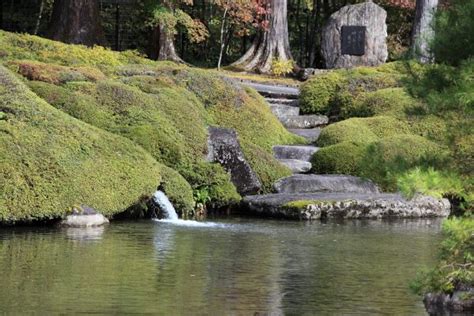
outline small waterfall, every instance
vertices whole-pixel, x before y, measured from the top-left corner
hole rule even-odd
[[[154,193],[153,198],[154,202],[158,205],[163,212],[166,217],[167,220],[178,220],[178,216],[174,207],[169,200],[165,193],[160,190],[159,190]]]

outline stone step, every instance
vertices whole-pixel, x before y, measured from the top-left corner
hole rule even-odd
[[[304,173],[310,171],[312,167],[312,165],[310,162],[301,160],[293,159],[280,159],[279,162],[285,165],[292,170],[293,173]]]
[[[278,145],[273,147],[274,157],[279,160],[282,159],[293,159],[305,161],[309,162],[314,153],[316,153],[319,149],[318,147],[312,146],[288,145]]]
[[[343,192],[350,193],[373,194],[378,194],[380,191],[377,185],[371,181],[363,179],[358,177],[345,175],[318,175],[312,174],[310,175],[295,175],[280,179],[274,184],[274,188],[277,193],[307,193],[330,192]]]
[[[299,100],[289,99],[282,98],[284,99],[278,98],[265,98],[265,100],[271,105],[275,105],[273,104],[280,105],[286,105],[290,106],[299,107]]]
[[[270,108],[273,113],[279,118],[284,119],[287,117],[295,116],[299,115],[299,109],[300,108],[286,105],[270,105]]]
[[[321,132],[321,128],[315,127],[317,128],[307,129],[289,129],[290,132],[299,136],[301,136],[305,138],[309,141],[313,143],[317,141],[319,137]]]
[[[450,204],[448,200],[424,196],[417,197],[412,200],[407,200],[399,194],[389,194],[385,193],[373,194],[349,193],[320,193],[292,194],[280,193],[278,194],[272,194],[248,196],[244,197],[241,204],[243,210],[253,215],[272,217],[280,217],[284,218],[306,220],[330,218],[351,219],[408,218],[435,217],[445,217],[449,215],[450,209]],[[301,206],[296,205],[289,207],[286,203],[304,201]]]
[[[328,123],[328,117],[319,115],[300,115],[296,116],[289,116],[282,120],[282,124],[287,128],[292,129],[308,129],[317,127],[325,125]]]

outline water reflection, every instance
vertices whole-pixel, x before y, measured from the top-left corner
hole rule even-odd
[[[439,221],[361,221],[310,223],[279,221],[236,220],[209,227],[190,227],[151,222],[114,223],[99,230],[55,229],[0,229],[0,272],[2,288],[0,292],[0,313],[82,313],[219,314],[366,314],[419,314],[425,312],[420,299],[410,293],[407,285],[419,267],[434,263],[439,237]]]
[[[62,229],[66,231],[66,236],[70,239],[76,241],[85,242],[98,241],[102,239],[105,230],[106,229],[102,226],[98,227],[87,227],[75,228],[71,227]]]

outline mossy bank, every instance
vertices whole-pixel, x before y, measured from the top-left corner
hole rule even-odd
[[[207,126],[220,126],[236,129],[244,154],[262,182],[264,190],[269,190],[276,179],[289,175],[290,171],[275,160],[271,153],[272,145],[284,143],[295,143],[303,141],[287,131],[272,114],[262,98],[252,90],[243,89],[213,72],[167,63],[152,62],[132,52],[117,53],[99,47],[89,48],[50,41],[38,37],[0,32],[0,62],[5,66],[1,70],[2,75],[0,124],[2,161],[0,179],[3,183],[0,200],[0,221],[7,222],[40,220],[60,217],[76,205],[87,205],[110,215],[124,211],[149,196],[161,184],[181,212],[191,211],[195,204],[194,198],[206,193],[209,203],[218,208],[238,202],[240,198],[228,175],[221,166],[207,162]]]

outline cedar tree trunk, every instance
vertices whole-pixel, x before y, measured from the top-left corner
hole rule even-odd
[[[285,61],[293,60],[290,49],[288,33],[287,6],[287,0],[271,0],[270,11],[268,18],[269,24],[268,29],[260,31],[249,50],[238,60],[232,65],[236,67],[248,71],[256,71],[262,73],[271,73],[272,60],[277,59]]]
[[[99,0],[55,0],[49,28],[48,37],[52,39],[72,44],[81,44],[89,46],[97,45],[105,45],[106,43],[104,32],[100,22]]]

